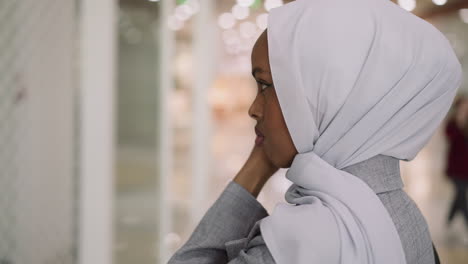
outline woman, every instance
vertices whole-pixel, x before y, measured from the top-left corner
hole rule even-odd
[[[258,84],[258,93],[248,113],[257,121],[255,146],[245,165],[204,217],[188,241],[172,258],[169,263],[410,263],[435,263],[435,257],[427,224],[414,202],[404,192],[399,170],[399,160],[411,160],[427,142],[447,112],[461,82],[461,68],[447,40],[434,27],[387,0],[298,0],[270,11],[267,31],[262,34],[253,48],[252,57],[253,75]],[[255,199],[268,178],[280,167],[288,169],[286,176],[293,183],[286,194],[287,204],[279,204],[270,216]]]
[[[455,193],[448,216],[447,223],[451,223],[456,213],[459,212],[463,215],[466,225],[468,226],[468,203],[466,197],[466,191],[468,187],[468,116],[468,100],[464,97],[459,96],[454,105],[454,113],[447,123],[445,132],[447,137],[449,149],[448,152],[446,174],[453,183],[455,188]]]

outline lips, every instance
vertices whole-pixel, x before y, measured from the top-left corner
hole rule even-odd
[[[262,132],[256,127],[255,128],[255,132],[257,136],[255,140],[255,144],[258,146],[262,145],[262,144],[264,140],[264,136]]]
[[[256,135],[260,137],[264,137],[263,133],[256,127],[255,126],[255,131]]]

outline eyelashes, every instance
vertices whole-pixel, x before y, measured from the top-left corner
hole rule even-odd
[[[260,92],[262,93],[268,88],[272,86],[272,84],[268,84],[260,81],[257,81],[257,82],[260,87]]]

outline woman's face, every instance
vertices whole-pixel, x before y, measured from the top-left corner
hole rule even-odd
[[[256,127],[261,136],[257,140],[267,156],[274,165],[280,168],[289,168],[297,152],[286,125],[275,90],[271,74],[268,53],[267,32],[264,31],[255,44],[253,48],[251,59],[252,65],[252,74],[257,83],[257,95],[248,112],[251,117],[257,121]]]

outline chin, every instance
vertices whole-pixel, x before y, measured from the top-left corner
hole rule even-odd
[[[269,156],[271,163],[275,166],[279,168],[289,168],[291,166],[292,162],[292,160],[283,159],[285,158],[283,157],[279,157],[275,155],[274,155],[271,157]]]
[[[277,157],[273,159],[272,158],[272,162],[276,167],[280,168],[284,168],[286,169],[291,167],[294,157],[291,158],[283,156],[281,157]]]
[[[282,162],[280,166],[277,167],[281,168],[285,168],[286,169],[291,167],[292,161],[291,159],[290,161],[288,161]]]
[[[285,155],[284,151],[274,151],[276,150],[271,151],[271,148],[265,145],[265,153],[268,158],[272,164],[276,167],[281,168],[290,168],[291,165],[294,158],[294,156],[290,158]]]

